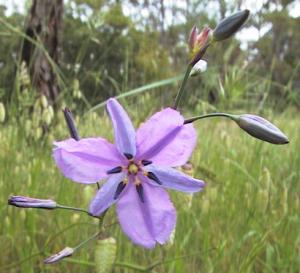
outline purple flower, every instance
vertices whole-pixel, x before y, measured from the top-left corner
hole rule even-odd
[[[76,182],[83,183],[94,183],[102,179],[107,179],[106,183],[102,186],[90,204],[89,210],[92,215],[100,215],[108,208],[116,202],[118,217],[123,230],[132,241],[147,248],[153,248],[156,243],[162,244],[167,241],[176,223],[176,212],[164,187],[190,193],[200,191],[204,186],[204,182],[188,176],[172,168],[185,164],[189,158],[196,144],[196,133],[192,124],[183,125],[184,119],[178,111],[168,108],[154,114],[149,120],[142,124],[136,132],[127,114],[120,104],[114,99],[108,99],[107,104],[107,109],[113,124],[115,135],[115,146],[102,138],[87,138],[77,141],[70,139],[55,143],[54,158],[59,168],[66,177]]]
[[[57,207],[57,206],[56,202],[52,200],[46,199],[38,199],[29,197],[21,196],[11,196],[8,200],[8,204],[11,205],[18,207],[25,208],[34,208],[53,209]]]

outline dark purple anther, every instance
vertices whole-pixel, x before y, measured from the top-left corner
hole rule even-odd
[[[126,183],[124,183],[123,181],[118,184],[114,197],[114,200],[116,200],[124,189],[126,185]]]
[[[133,155],[132,155],[128,153],[124,153],[124,156],[129,160],[133,159]]]
[[[121,166],[117,166],[119,167],[116,167],[108,171],[107,170],[107,174],[113,174],[120,173],[122,171],[122,167]]]
[[[136,187],[137,192],[139,196],[141,202],[144,203],[144,193],[142,184],[137,184]]]
[[[148,178],[156,182],[157,184],[162,185],[162,183],[156,175],[152,172],[148,172],[147,175]]]
[[[144,165],[142,166],[146,166],[152,164],[152,161],[147,160],[143,160],[140,162]]]

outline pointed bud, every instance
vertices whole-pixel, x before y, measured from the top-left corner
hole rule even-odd
[[[190,32],[189,38],[188,41],[190,50],[192,50],[193,49],[197,38],[198,30],[196,26],[193,26]]]
[[[244,115],[238,116],[235,120],[240,127],[241,128],[245,131],[252,136],[261,140],[269,142],[273,144],[285,144],[289,143],[289,141],[286,135],[279,129],[271,123],[263,118],[255,115],[245,114]]]
[[[207,69],[207,62],[203,60],[199,60],[193,67],[191,71],[190,76],[192,76],[193,77],[198,75],[206,71]]]
[[[54,209],[57,207],[57,203],[55,201],[47,199],[39,199],[22,196],[11,196],[8,200],[8,204],[14,206],[24,208],[35,208],[50,209]]]
[[[191,64],[194,65],[203,57],[209,44],[209,41],[211,29],[209,27],[205,26],[200,33],[198,33],[198,29],[194,26],[191,31],[190,34],[188,42],[189,44],[191,59]]]
[[[74,249],[69,247],[65,247],[63,250],[45,259],[44,262],[46,264],[51,264],[59,261],[67,257],[70,257],[74,253]]]
[[[79,135],[76,127],[74,121],[72,113],[69,108],[65,108],[63,111],[66,122],[69,129],[69,130],[71,137],[78,141],[79,139],[80,141],[80,137]]]
[[[224,40],[230,37],[236,32],[240,29],[240,28],[245,22],[249,16],[249,10],[243,10],[223,19],[217,26],[213,31],[213,37],[215,41],[219,41]]]

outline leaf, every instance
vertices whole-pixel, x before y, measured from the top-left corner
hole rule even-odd
[[[171,84],[176,82],[183,78],[183,75],[179,75],[179,76],[174,77],[159,81],[142,86],[135,89],[130,90],[115,97],[117,99],[126,97],[139,94],[140,93],[147,91],[151,89],[157,88],[162,86]],[[105,101],[96,105],[87,111],[85,114],[92,112],[101,108],[105,106],[106,102],[107,101]]]

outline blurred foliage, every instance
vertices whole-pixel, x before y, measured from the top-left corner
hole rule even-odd
[[[211,3],[207,0],[187,1],[183,5],[155,0],[149,1],[77,0],[65,2],[64,21],[60,62],[61,71],[55,71],[59,75],[61,88],[60,105],[74,106],[78,111],[82,111],[108,98],[145,84],[177,75],[184,71],[187,60],[187,50],[186,41],[191,28],[194,23],[200,28],[206,24],[213,28],[221,17],[229,14],[236,9],[241,8],[241,2],[215,1],[215,10],[205,8]],[[217,44],[208,51],[205,57],[209,64],[207,73],[203,77],[191,79],[188,86],[189,90],[185,105],[195,107],[201,111],[208,111],[215,108],[223,109],[244,107],[261,111],[265,105],[274,106],[279,110],[291,104],[299,107],[300,86],[299,69],[300,32],[299,27],[300,19],[291,17],[289,12],[296,1],[265,1],[262,9],[251,17],[245,28],[252,26],[258,31],[266,26],[269,30],[256,41],[248,44],[248,51],[240,50],[240,40],[233,39]],[[23,31],[26,14],[16,13],[6,16],[5,6],[1,6],[0,11],[1,18],[5,23],[0,25],[0,40],[2,47],[0,53],[0,100],[10,109],[15,109],[15,104],[23,104],[23,87],[18,76],[23,68],[19,61],[20,49],[24,38]],[[158,99],[171,104],[177,89],[173,86]],[[32,92],[32,107],[37,96],[32,88],[26,88]],[[6,25],[14,27],[14,31]],[[30,7],[29,0],[26,7]]]

